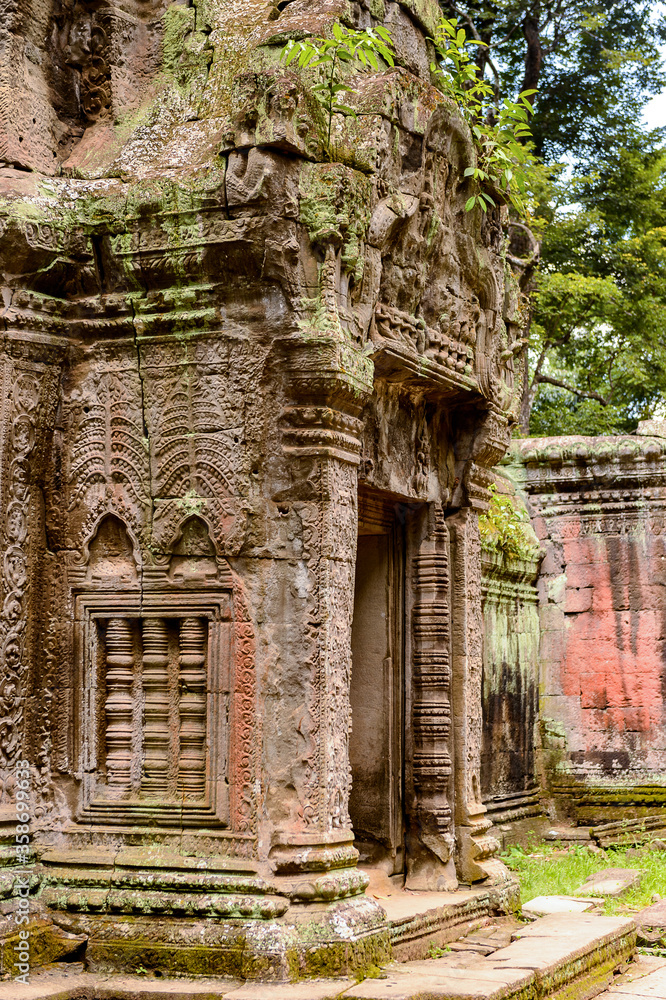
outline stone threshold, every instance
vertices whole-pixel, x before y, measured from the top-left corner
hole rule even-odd
[[[80,966],[49,967],[31,977],[30,985],[13,982],[0,983],[0,1000],[427,1000],[578,1000],[590,1000],[606,990],[617,972],[635,951],[636,927],[632,919],[591,915],[552,914],[519,929],[510,944],[486,956],[469,954],[462,965],[456,953],[439,959],[391,964],[383,969],[380,978],[368,978],[359,983],[346,980],[316,980],[285,984],[208,980],[170,980],[131,976],[86,974]],[[616,995],[614,986],[608,998]]]

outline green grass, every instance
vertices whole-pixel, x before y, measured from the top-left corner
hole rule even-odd
[[[521,902],[525,903],[540,895],[572,895],[592,873],[608,868],[625,868],[638,869],[643,873],[640,883],[626,892],[620,899],[608,899],[604,905],[604,913],[611,914],[628,910],[637,910],[650,905],[654,894],[666,897],[666,851],[644,851],[638,856],[626,856],[626,848],[609,849],[599,854],[592,852],[586,845],[577,845],[567,848],[558,843],[535,845],[526,851],[518,847],[511,847],[500,857],[519,878],[521,889]],[[562,850],[567,850],[566,856],[558,856]]]

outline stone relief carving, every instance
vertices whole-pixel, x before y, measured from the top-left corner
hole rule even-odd
[[[28,664],[25,656],[26,604],[28,584],[28,554],[30,521],[30,458],[35,445],[37,411],[40,400],[40,384],[36,375],[17,370],[15,383],[11,392],[8,419],[9,449],[8,476],[6,485],[5,546],[2,567],[3,591],[4,595],[2,613],[0,619],[0,715],[0,759],[5,766],[13,763],[22,748],[20,743],[26,678]]]
[[[87,3],[77,2],[72,13],[64,45],[64,61],[80,73],[80,101],[81,107],[88,121],[93,121],[111,109],[111,73],[108,61],[108,36],[102,21],[100,12]]]

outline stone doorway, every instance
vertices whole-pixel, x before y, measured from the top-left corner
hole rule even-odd
[[[405,510],[400,504],[380,493],[361,490],[359,494],[359,521],[352,642],[351,706],[352,710],[352,730],[350,744],[352,783],[349,809],[361,864],[379,866],[390,875],[403,873],[405,861],[404,778],[404,621]]]

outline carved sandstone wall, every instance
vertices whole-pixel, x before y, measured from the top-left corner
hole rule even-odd
[[[666,798],[665,686],[666,668],[666,561],[664,507],[666,480],[666,439],[649,434],[656,428],[644,425],[636,437],[528,439],[514,443],[507,469],[529,494],[533,526],[545,550],[539,581],[542,776],[553,793],[571,802],[580,821],[616,818],[618,807],[624,815],[659,808]]]
[[[539,665],[540,630],[537,582],[542,552],[527,519],[520,528],[520,544],[506,551],[492,535],[483,538],[482,565],[483,617],[483,684],[482,689],[483,733],[481,759],[481,787],[484,802],[494,822],[499,823],[536,814],[541,810],[537,768],[540,676]],[[497,475],[497,490],[507,496],[520,511],[524,510],[523,501],[504,477]]]
[[[348,811],[351,643],[358,522],[358,485],[404,512],[405,871],[414,888],[446,888],[501,872],[480,789],[482,644],[480,513],[515,415],[521,309],[503,257],[501,211],[465,213],[475,152],[467,129],[430,80],[430,42],[440,8],[429,0],[391,2],[216,0],[202,2],[42,0],[26,5],[9,1],[0,20],[0,270],[3,276],[1,453],[3,600],[0,628],[0,757],[6,820],[13,817],[16,761],[31,763],[33,833],[44,853],[33,889],[49,908],[74,913],[96,967],[133,967],[147,952],[161,969],[284,978],[316,969],[342,970],[377,960],[389,947],[385,914],[365,892]],[[395,41],[397,67],[354,74],[358,118],[337,122],[329,149],[324,120],[310,92],[314,77],[279,62],[287,38],[326,32],[337,19],[361,27],[383,22]]]

